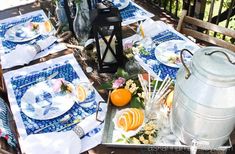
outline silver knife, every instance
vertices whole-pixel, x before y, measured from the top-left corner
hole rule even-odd
[[[56,72],[50,75],[50,76],[39,79],[32,82],[30,82],[19,87],[20,88],[22,88],[31,84],[44,81],[52,79],[59,74],[57,73],[59,72]]]
[[[59,132],[67,128],[76,124],[80,122],[81,120],[82,119],[78,118],[76,119],[71,123],[55,131]]]

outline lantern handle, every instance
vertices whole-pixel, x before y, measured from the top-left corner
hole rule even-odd
[[[225,54],[225,56],[230,63],[234,65],[235,65],[235,61],[233,62],[230,58],[228,54],[222,51],[213,51],[209,53],[205,53],[205,55],[211,56],[212,54],[217,53],[222,53],[224,56]]]
[[[187,74],[186,73],[185,79],[188,79],[191,75],[191,73],[189,69],[186,65],[183,58],[183,52],[186,51],[192,55],[193,57],[193,53],[187,49],[182,49],[180,53],[180,59],[185,69]]]

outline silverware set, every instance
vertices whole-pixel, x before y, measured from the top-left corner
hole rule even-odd
[[[37,83],[48,80],[50,80],[57,76],[58,74],[58,72],[54,72],[54,73],[47,77],[44,77],[36,80],[32,82],[30,82],[20,86],[19,88],[24,88],[22,87],[28,86],[32,84]]]

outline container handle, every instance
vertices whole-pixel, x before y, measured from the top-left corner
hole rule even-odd
[[[187,74],[186,73],[185,79],[188,79],[190,77],[191,73],[189,69],[186,65],[183,58],[183,52],[186,51],[192,55],[193,57],[193,53],[187,49],[182,49],[180,53],[180,59],[185,69]]]
[[[192,145],[190,147],[190,154],[196,154],[197,152],[197,142],[194,138],[192,141]]]
[[[227,59],[231,64],[235,65],[235,60],[233,63],[232,61],[227,53],[226,53],[222,51],[213,51],[209,53],[205,53],[205,55],[211,56],[212,54],[217,53],[221,53],[225,55]]]

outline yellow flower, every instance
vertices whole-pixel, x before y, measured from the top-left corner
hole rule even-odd
[[[149,141],[147,140],[141,141],[145,144],[149,144]]]
[[[145,131],[149,131],[153,130],[153,127],[150,125],[145,125],[144,128]]]
[[[151,131],[145,131],[145,134],[150,135],[151,135]]]
[[[140,142],[137,138],[133,137],[131,138],[133,143],[136,144],[140,144]]]
[[[153,144],[154,142],[154,137],[150,135],[149,134],[148,139],[150,144]]]
[[[139,138],[139,140],[143,142],[145,139],[142,134]]]

